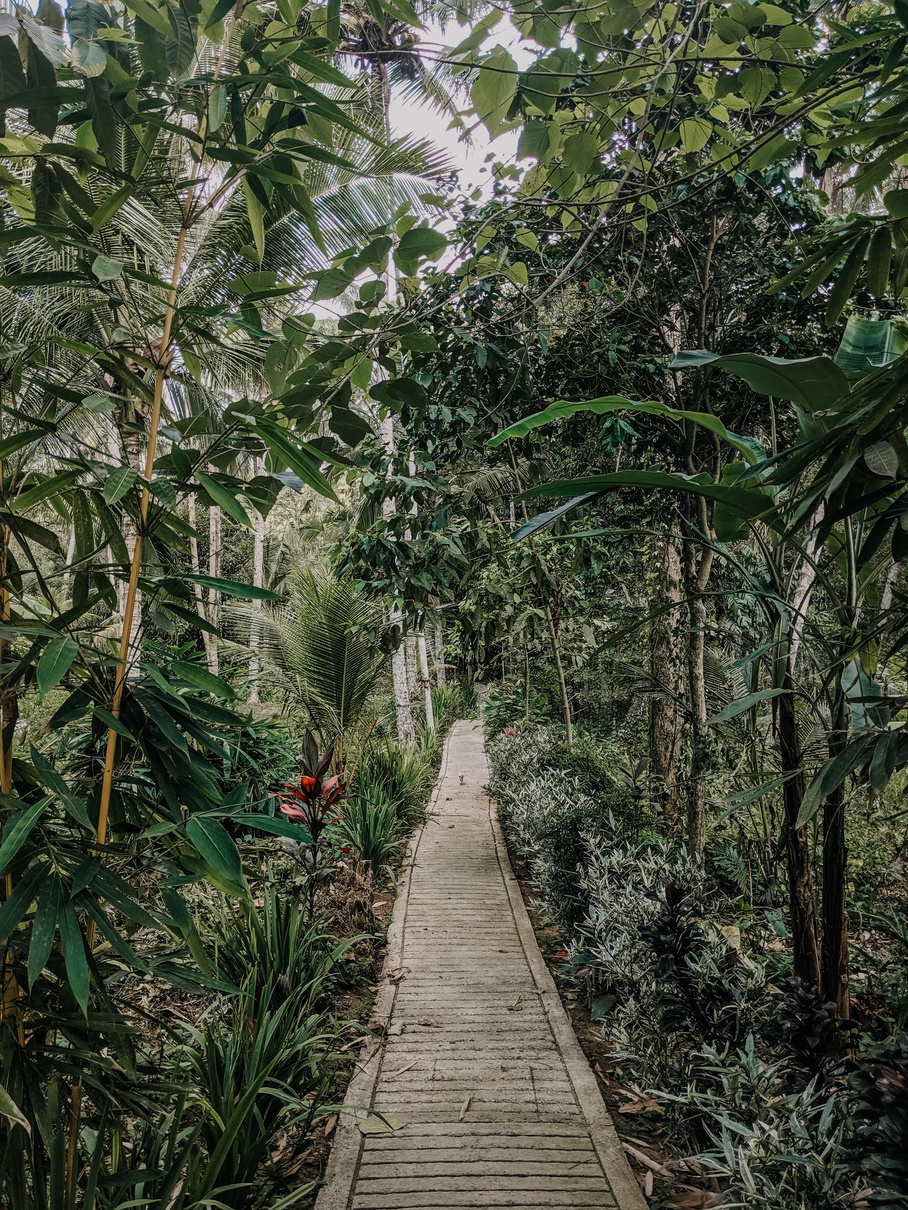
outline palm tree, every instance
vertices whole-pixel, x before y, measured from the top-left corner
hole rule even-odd
[[[295,568],[289,575],[287,598],[276,608],[257,610],[236,606],[230,611],[232,626],[249,647],[254,641],[256,654],[275,685],[306,715],[309,725],[325,745],[337,738],[341,764],[353,740],[362,740],[374,718],[372,703],[376,686],[389,661],[375,639],[383,624],[382,605],[357,592],[352,582],[319,568]]]

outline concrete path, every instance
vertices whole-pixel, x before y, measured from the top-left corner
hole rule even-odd
[[[349,1091],[316,1210],[442,1210],[446,1208],[563,1207],[644,1210],[646,1205],[536,943],[491,804],[482,787],[489,780],[480,727],[473,721],[457,722],[448,741],[433,807],[435,818],[417,835],[406,863],[389,933],[388,958],[372,1024],[388,1028],[384,1045],[367,1052]],[[406,1125],[389,1133],[363,1133],[360,1127],[382,1125],[369,1109],[402,1120]]]

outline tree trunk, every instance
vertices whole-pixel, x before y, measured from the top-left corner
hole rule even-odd
[[[422,631],[418,637],[418,651],[422,676],[424,683],[425,704],[427,728],[430,733],[435,733],[435,725],[431,684],[428,665],[426,645],[424,634]]]
[[[213,662],[213,652],[214,638],[204,627],[201,631],[208,671],[216,676],[216,667]],[[193,588],[196,604],[197,613],[203,622],[207,622],[207,617],[202,587],[199,583],[194,583]],[[198,541],[193,535],[190,539],[190,553],[192,574],[197,575],[201,572]],[[188,519],[191,528],[195,531],[197,523],[196,494],[191,492],[188,498]]]
[[[265,518],[260,512],[254,511],[253,558],[253,585],[257,588],[264,588],[264,556],[265,534]],[[259,702],[259,679],[260,673],[259,644],[260,636],[254,624],[250,639],[250,671],[251,681],[248,700],[254,704]],[[253,603],[253,609],[260,613],[262,609],[262,601],[257,599]],[[258,465],[254,470],[258,473]]]
[[[845,781],[824,801],[822,867],[823,871],[821,988],[824,999],[835,1000],[840,1018],[850,1018],[850,1002],[848,972],[848,925],[845,896],[845,880],[847,856],[845,827],[846,807]],[[829,740],[829,759],[833,760],[847,744],[847,706],[840,676],[837,677],[831,730]]]
[[[561,657],[560,642],[551,607],[546,598],[545,605],[545,615],[548,626],[556,668],[556,672],[559,688],[566,731],[566,742],[569,747],[573,744],[573,733],[571,709]]]
[[[665,535],[657,568],[657,582],[651,599],[656,610],[661,611],[651,625],[650,672],[654,687],[660,691],[649,698],[649,738],[651,770],[657,781],[665,820],[673,831],[678,830],[680,806],[679,770],[682,756],[683,714],[677,703],[684,691],[684,672],[682,654],[684,647],[683,627],[681,623],[682,573],[675,532]]]
[[[412,713],[407,672],[407,665],[405,644],[406,640],[402,639],[401,643],[393,653],[391,663],[393,689],[397,721],[398,739],[403,744],[414,745],[416,740],[416,731]],[[380,428],[381,439],[390,459],[394,452],[393,418],[388,416],[381,421]],[[391,627],[398,626],[403,631],[403,612],[395,606],[389,610],[389,623]],[[382,514],[387,519],[394,516],[396,511],[395,501],[387,497],[382,504]]]
[[[785,690],[778,698],[778,732],[782,775],[785,779],[783,787],[783,799],[785,811],[787,866],[794,966],[794,972],[811,986],[820,987],[820,969],[813,896],[809,843],[806,827],[797,828],[796,824],[805,790],[805,786],[790,666],[790,653],[786,642],[777,656],[783,667],[779,687]]]
[[[209,509],[209,576],[219,577],[221,564],[221,509],[213,504]],[[211,625],[218,628],[220,593],[211,587],[208,593],[207,616]],[[209,666],[216,676],[219,672],[219,653],[215,636],[211,635],[209,658]]]
[[[139,675],[137,656],[139,652],[142,620],[142,598],[141,591],[137,589],[134,594],[134,601],[129,628],[128,647],[129,654],[126,676],[131,679]],[[143,460],[142,437],[140,433],[130,430],[121,429],[122,444],[127,465],[141,473]],[[122,516],[122,532],[131,566],[134,560],[138,539],[138,529],[132,517],[124,510]],[[125,616],[128,608],[129,586],[128,582],[121,581],[119,587],[120,611]]]
[[[441,624],[431,627],[433,668],[438,686],[443,687],[447,685],[446,669],[443,657],[444,637]]]
[[[701,859],[705,845],[706,813],[706,777],[710,766],[711,738],[705,725],[708,713],[704,665],[706,638],[707,613],[703,595],[711,569],[713,552],[705,547],[698,562],[698,545],[690,538],[685,544],[683,563],[690,627],[687,644],[687,667],[690,719],[691,761],[688,784],[687,804],[688,814],[687,825],[689,853]]]

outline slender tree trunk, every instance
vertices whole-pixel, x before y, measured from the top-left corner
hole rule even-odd
[[[403,638],[401,642],[392,654],[391,664],[393,689],[397,721],[398,739],[403,744],[414,745],[416,740],[416,731],[412,713],[408,680],[405,642]],[[384,447],[390,459],[394,452],[394,443],[393,420],[388,416],[381,421],[380,434]],[[389,612],[389,625],[399,627],[402,631],[404,621],[402,611],[395,606]],[[383,515],[387,520],[395,515],[396,507],[393,499],[388,498],[383,501],[382,508]]]
[[[444,637],[441,624],[431,627],[433,666],[437,684],[441,687],[446,686],[447,682],[446,668],[443,657]]]
[[[783,642],[777,656],[781,666],[781,678],[773,678],[784,691],[778,698],[778,730],[782,775],[785,779],[783,793],[785,816],[787,864],[794,970],[808,985],[820,987],[820,967],[812,883],[809,842],[806,827],[795,827],[805,791],[802,759],[790,668],[790,654],[787,642]]]
[[[214,639],[205,628],[201,632],[208,670],[211,674],[216,675],[216,666],[213,661],[214,651]],[[194,583],[193,588],[196,604],[197,613],[203,622],[208,622],[202,588],[199,583]],[[198,541],[193,535],[190,539],[190,553],[192,574],[197,575],[201,572]],[[196,493],[190,492],[188,499],[188,519],[191,527],[195,532],[197,523]]]
[[[131,614],[128,640],[129,662],[126,675],[130,678],[138,676],[139,670],[136,658],[139,650],[142,619],[142,592],[136,589]],[[143,458],[142,439],[139,433],[123,429],[122,434],[122,443],[127,465],[141,473]],[[131,565],[135,560],[135,554],[138,544],[138,529],[132,517],[124,509],[122,523],[122,531]],[[126,616],[129,585],[121,582],[120,589],[121,612]]]
[[[841,1019],[850,1018],[850,1001],[848,971],[848,927],[845,878],[847,863],[846,832],[846,794],[844,781],[824,801],[822,866],[823,870],[821,976],[822,994],[828,1000],[835,1000]],[[829,759],[833,760],[847,744],[847,704],[839,675],[837,679],[833,708],[832,727],[829,739]]]
[[[653,683],[661,692],[650,697],[649,730],[651,770],[658,784],[665,820],[674,831],[679,827],[680,796],[679,773],[682,753],[683,715],[677,703],[683,695],[684,687],[682,605],[681,566],[675,532],[668,532],[662,542],[660,556],[657,566],[657,581],[651,598],[656,610],[666,610],[654,619],[651,627],[650,670]]]
[[[220,577],[221,561],[221,509],[213,504],[209,509],[209,576]],[[217,627],[219,620],[220,593],[211,587],[208,592],[207,613],[208,619],[212,626]],[[211,650],[209,656],[209,665],[216,676],[219,672],[219,654],[216,640],[212,634]]]
[[[432,691],[428,665],[426,645],[424,632],[420,632],[418,639],[418,651],[424,686],[426,718],[427,727],[430,734],[435,732],[435,723],[432,699]]]
[[[531,712],[531,690],[530,679],[531,673],[528,644],[524,642],[524,693],[525,721],[529,723]]]
[[[550,604],[546,598],[545,603],[545,614],[553,651],[566,731],[566,744],[571,747],[573,741],[573,732],[570,702],[562,663],[559,637]]]
[[[703,548],[699,561],[697,544],[690,539],[685,543],[683,563],[690,627],[687,645],[687,663],[690,721],[691,759],[687,796],[688,818],[688,847],[692,856],[702,857],[705,845],[706,813],[706,778],[709,771],[712,745],[706,724],[708,713],[704,664],[706,640],[707,611],[702,595],[709,578],[713,556],[711,551]]]
[[[254,513],[253,558],[253,585],[258,588],[264,587],[264,567],[265,517],[257,511]],[[250,669],[251,681],[249,699],[251,703],[259,703],[259,685],[258,680],[260,673],[259,644],[260,635],[254,624],[253,631],[250,637],[250,648],[251,652]],[[263,603],[258,599],[253,602],[253,608],[260,613]]]

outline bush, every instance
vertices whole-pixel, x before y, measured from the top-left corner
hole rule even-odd
[[[397,802],[376,792],[377,787],[371,785],[366,793],[361,792],[349,799],[345,805],[344,815],[337,827],[338,835],[349,845],[360,862],[368,863],[373,873],[377,873],[400,848],[404,835],[404,831]]]
[[[399,819],[404,826],[422,822],[425,817],[425,808],[433,783],[433,770],[431,752],[423,748],[399,744],[396,740],[386,737],[371,740],[364,749],[357,767],[351,788],[351,794],[372,801],[389,800],[395,803]]]
[[[902,1034],[891,1042],[873,1047],[862,1057],[861,1067],[849,1080],[852,1097],[851,1106],[852,1144],[858,1156],[855,1167],[873,1187],[872,1205],[880,1210],[903,1210],[908,1201],[908,1035]]]
[[[493,735],[516,723],[529,724],[543,723],[552,716],[548,697],[545,693],[531,688],[528,719],[523,681],[515,681],[489,685],[482,708],[483,725],[487,735]]]

